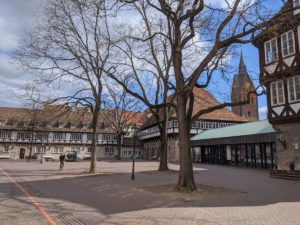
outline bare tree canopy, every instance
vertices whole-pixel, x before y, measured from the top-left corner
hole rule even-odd
[[[67,104],[72,107],[77,105],[89,107],[93,113],[93,128],[91,173],[95,173],[95,154],[97,142],[97,126],[100,108],[101,108],[101,97],[103,88],[102,81],[105,71],[109,70],[108,61],[111,49],[111,45],[107,17],[114,5],[111,1],[97,0],[53,0],[48,3],[45,9],[45,15],[35,29],[33,33],[29,34],[22,44],[17,57],[18,61],[28,69],[39,75],[33,85],[39,86],[45,100],[49,103],[57,102]],[[53,96],[45,91],[56,89],[58,93]]]
[[[163,0],[154,1],[150,0],[120,1],[125,3],[126,12],[136,16],[134,23],[141,29],[132,28],[130,24],[126,27],[123,23],[122,37],[117,45],[117,50],[121,50],[118,55],[125,54],[132,66],[116,66],[116,73],[109,76],[127,88],[124,81],[131,85],[127,90],[142,101],[148,93],[141,88],[150,84],[153,92],[158,91],[163,86],[157,73],[153,74],[153,64],[156,60],[150,60],[153,50],[161,53],[162,57],[157,60],[161,63],[170,61],[168,88],[170,93],[175,93],[174,98],[179,126],[180,168],[179,177],[177,186],[178,190],[191,191],[197,189],[194,180],[190,147],[190,130],[193,123],[202,115],[225,107],[249,103],[250,95],[255,93],[248,93],[248,99],[239,103],[226,102],[194,113],[194,88],[208,88],[212,78],[221,68],[225,66],[232,48],[237,45],[250,43],[258,32],[265,28],[275,12],[267,8],[268,0],[244,0],[218,1],[219,5],[208,0],[167,1]],[[171,103],[150,101],[144,101],[148,107],[157,108],[175,105]],[[151,86],[152,82],[156,84],[156,87]],[[154,43],[152,49],[150,43]],[[168,57],[164,57],[167,53]]]

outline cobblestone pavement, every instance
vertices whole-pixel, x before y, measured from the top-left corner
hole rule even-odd
[[[300,225],[300,181],[279,180],[269,178],[267,171],[262,170],[198,164],[194,165],[196,183],[227,188],[242,193],[222,199],[214,199],[185,201],[154,193],[144,191],[140,187],[170,184],[175,184],[177,179],[177,172],[145,172],[157,170],[158,162],[136,162],[136,168],[137,172],[135,181],[130,180],[131,162],[127,161],[115,162],[104,161],[96,162],[99,174],[91,176],[86,174],[89,168],[89,162],[78,162],[66,163],[64,172],[58,171],[58,162],[47,162],[41,165],[37,162],[11,161],[0,161],[0,167],[18,182],[45,210],[58,224],[68,224],[73,225],[87,224],[91,225],[98,224],[118,225],[129,224],[136,224],[163,225],[167,224],[210,225]],[[49,224],[45,218],[40,212],[24,194],[0,169],[0,224],[7,225],[30,224],[34,225]],[[174,170],[178,170],[178,165],[170,163],[170,167]]]

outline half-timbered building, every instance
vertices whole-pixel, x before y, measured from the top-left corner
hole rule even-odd
[[[61,107],[49,105],[42,109],[10,108],[0,107],[0,159],[24,159],[28,157],[31,149],[33,158],[38,158],[42,157],[52,159],[58,159],[60,152],[77,152],[81,159],[87,158],[91,158],[92,130],[92,113],[85,109],[78,108],[71,110],[65,107]],[[108,112],[103,109],[100,113],[100,118],[98,123],[97,146],[96,157],[99,159],[114,159],[117,154],[117,137],[107,120]],[[122,138],[122,145],[121,158],[129,158],[132,153],[133,149],[132,133],[130,127]],[[133,117],[130,126],[141,126],[140,120],[142,113],[136,113],[137,115]],[[135,154],[139,155],[140,151],[138,148]]]
[[[192,136],[193,136],[205,130],[230,126],[235,124],[248,122],[249,120],[243,117],[238,116],[227,108],[223,108],[203,115],[194,123],[190,131]],[[155,158],[159,157],[160,151],[160,134],[158,126],[155,117],[150,114],[142,127],[139,133],[139,138],[141,145],[142,153],[144,158]],[[174,112],[169,118],[167,131],[168,133],[168,159],[171,161],[179,161],[179,133],[178,122],[176,118],[176,114]],[[199,111],[205,109],[221,104],[218,100],[217,100],[207,91],[203,89],[198,88],[194,88],[194,93],[195,99],[193,113],[194,114]]]
[[[253,43],[259,49],[260,65],[260,82],[265,86],[267,91],[268,113],[268,119],[277,131],[278,135],[277,140],[277,144],[278,170],[300,169],[300,152],[299,148],[300,138],[300,7],[300,0],[289,0],[281,10],[274,18],[270,20],[269,25],[263,32],[256,37]]]

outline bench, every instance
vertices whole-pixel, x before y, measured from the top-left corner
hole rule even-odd
[[[49,155],[44,155],[43,158],[47,161],[52,161],[53,160],[53,156]]]
[[[0,155],[0,159],[10,159],[10,155],[6,154],[2,154],[4,155]]]

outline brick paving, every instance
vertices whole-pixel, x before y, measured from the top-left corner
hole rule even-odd
[[[198,183],[213,186],[226,188],[240,192],[239,194],[222,199],[214,199],[187,201],[171,198],[167,196],[144,191],[140,187],[170,184],[176,184],[177,174],[173,172],[144,172],[157,170],[158,162],[136,162],[137,175],[135,181],[130,180],[131,165],[129,161],[114,162],[102,161],[97,163],[97,167],[100,174],[93,176],[86,175],[83,171],[88,171],[89,162],[74,162],[66,163],[64,171],[58,172],[58,162],[47,162],[43,164],[36,162],[27,163],[22,161],[0,161],[0,167],[8,173],[40,203],[58,224],[106,224],[110,225],[137,224],[155,224],[226,225],[300,225],[300,181],[279,180],[269,178],[267,171],[262,170],[197,164],[195,168],[195,178]],[[6,225],[31,224],[35,225],[48,224],[38,211],[7,177],[0,172],[0,224]],[[172,163],[170,167],[174,170],[178,169],[178,165]]]

